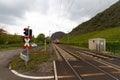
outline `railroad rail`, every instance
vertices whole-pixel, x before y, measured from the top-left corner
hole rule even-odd
[[[86,67],[90,67],[91,71],[96,72],[100,72],[98,73],[104,75],[105,78],[107,78],[107,80],[120,80],[120,76],[115,75],[117,74],[112,74],[112,73],[101,68],[94,64],[90,61],[87,60],[82,57],[78,56],[72,52],[69,51],[59,47],[59,48],[58,50],[58,46],[55,46],[56,49],[59,54],[69,67],[71,68],[75,75],[79,80],[97,80],[92,78],[93,79],[89,79],[84,76],[86,75],[84,75],[78,71],[81,71],[79,69],[77,70],[74,66],[72,62],[66,59],[67,58],[63,56],[59,49],[63,50],[63,51],[72,56],[75,58],[76,58],[78,64],[75,65],[80,66],[81,66],[81,64],[83,64],[86,66],[82,66],[86,68]],[[117,73],[118,72],[119,74],[120,70],[115,68],[114,68],[110,66],[109,67],[110,71],[111,69],[115,71]],[[94,62],[98,64],[98,62],[96,61]],[[103,64],[101,65],[105,66],[107,65]],[[90,70],[88,68],[86,69]],[[82,63],[80,64],[78,63]],[[100,65],[100,62],[99,63]]]
[[[120,59],[120,57],[109,55],[98,52],[86,49],[80,48],[79,48],[75,47],[77,48],[71,47],[78,51],[85,53],[89,54],[87,55],[93,55],[91,56],[97,57],[103,59],[107,59],[109,58],[114,59],[112,58]],[[71,48],[70,46],[69,48]]]
[[[76,71],[69,62],[61,53],[56,46],[57,53],[58,52],[61,57],[71,69],[74,73],[76,77],[80,80],[84,80]]]
[[[120,58],[118,57],[116,58],[116,57],[104,54],[101,54],[96,52],[83,49],[78,48],[80,49],[76,48],[78,49],[74,48],[75,49],[77,53],[82,54],[86,56],[88,56],[94,59],[96,61],[102,64],[113,67],[115,69],[120,71],[120,66],[110,62],[106,61],[107,60],[112,60],[117,59],[120,60]],[[71,47],[68,48],[73,49]],[[64,49],[64,48],[63,47],[63,49]],[[93,57],[94,57],[95,58],[93,58]]]

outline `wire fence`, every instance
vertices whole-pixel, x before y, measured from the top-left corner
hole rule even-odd
[[[119,55],[120,57],[120,42],[107,42],[106,45],[106,50],[109,54],[118,56]],[[69,42],[71,43],[62,43],[64,44],[76,46],[85,48],[89,48],[88,47],[89,44],[84,42],[78,43],[73,43]]]
[[[110,52],[111,54],[116,55],[120,55],[120,42],[107,42],[106,45],[106,50]]]

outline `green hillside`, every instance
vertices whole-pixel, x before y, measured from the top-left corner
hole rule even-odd
[[[61,40],[62,43],[72,45],[83,47],[89,48],[88,47],[88,39],[95,38],[105,38],[107,43],[107,50],[112,50],[112,53],[115,48],[116,48],[117,53],[119,50],[120,52],[120,27],[116,27],[116,28],[109,29],[101,31],[97,31],[89,33],[84,34],[80,34],[75,36],[72,35],[72,36],[69,35]]]
[[[81,24],[75,28],[74,28],[70,34],[73,35],[87,33],[95,31],[99,31],[104,30],[110,28],[112,28],[120,26],[120,1],[119,1],[113,5],[109,8],[102,12],[98,14],[94,17],[88,21]]]

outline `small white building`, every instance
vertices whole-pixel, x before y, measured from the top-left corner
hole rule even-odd
[[[92,38],[94,39],[89,39],[89,49],[94,50],[101,51],[105,51],[106,49],[106,40],[102,38]]]

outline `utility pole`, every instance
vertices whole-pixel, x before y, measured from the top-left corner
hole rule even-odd
[[[51,30],[49,30],[49,45],[50,47],[51,39]]]
[[[47,48],[46,43],[46,38],[45,38],[44,42],[45,48],[45,52],[47,49],[46,46]]]

